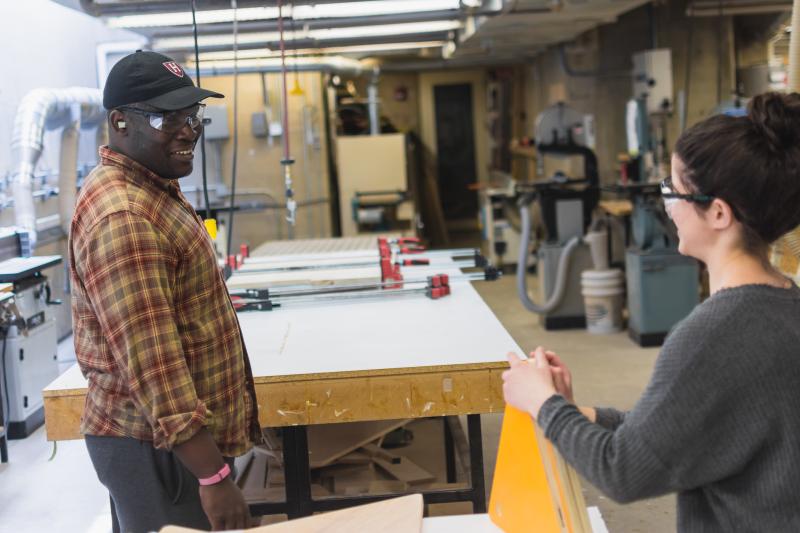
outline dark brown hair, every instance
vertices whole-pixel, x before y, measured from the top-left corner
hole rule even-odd
[[[747,117],[735,117],[720,115],[711,117],[687,129],[677,140],[675,153],[687,167],[686,186],[696,193],[712,195],[730,204],[736,217],[744,227],[744,245],[747,250],[753,252],[760,250],[800,224],[800,94],[766,93],[753,98],[749,104]]]

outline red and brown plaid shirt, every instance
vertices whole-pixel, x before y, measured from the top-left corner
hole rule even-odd
[[[70,234],[70,268],[73,291],[72,309],[77,360],[89,384],[81,430],[85,435],[124,436],[153,442],[155,447],[169,449],[188,440],[204,425],[211,433],[223,456],[243,455],[260,436],[252,377],[239,326],[206,229],[174,181],[163,179],[138,163],[106,147],[101,147],[100,163],[86,179],[78,198]]]

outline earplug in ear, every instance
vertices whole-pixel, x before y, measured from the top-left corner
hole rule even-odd
[[[126,127],[126,122],[124,121],[118,121],[117,124],[118,128],[121,129],[125,129]]]

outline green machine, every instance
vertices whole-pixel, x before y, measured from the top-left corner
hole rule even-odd
[[[628,308],[629,312],[628,329],[630,337],[641,346],[656,346],[662,344],[670,329],[689,314],[699,302],[699,266],[695,259],[679,254],[677,235],[674,226],[664,211],[658,184],[647,183],[620,186],[618,190],[630,196],[634,206],[631,218],[631,242],[625,254],[625,262]]]
[[[602,189],[630,198],[633,206],[630,222],[630,237],[625,256],[625,266],[629,317],[628,326],[629,336],[641,346],[660,346],[670,329],[689,314],[699,302],[699,267],[696,260],[679,254],[677,231],[665,212],[660,193],[658,161],[664,158],[663,140],[658,140],[649,135],[650,127],[644,101],[637,98],[629,103],[627,120],[629,128],[629,143],[634,136],[638,150],[632,150],[636,155],[628,166],[629,181],[625,184],[609,186]]]

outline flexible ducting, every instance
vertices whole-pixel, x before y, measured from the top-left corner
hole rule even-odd
[[[62,227],[68,223],[74,202],[76,183],[75,169],[66,169],[65,164],[76,166],[77,160],[64,152],[77,150],[77,135],[79,130],[93,127],[103,123],[105,112],[102,106],[102,95],[99,89],[74,87],[61,89],[49,89],[41,88],[30,91],[20,102],[15,118],[12,139],[12,163],[11,180],[15,213],[15,222],[18,228],[29,233],[32,248],[36,241],[36,217],[33,199],[33,180],[36,164],[42,152],[44,131],[64,127],[60,174],[59,181],[60,196],[64,196],[60,202]]]
[[[567,274],[573,252],[581,243],[581,238],[573,237],[566,245],[559,259],[554,290],[546,302],[540,305],[531,300],[527,287],[527,268],[531,229],[530,218],[530,205],[527,201],[520,204],[521,236],[516,274],[518,295],[525,308],[534,313],[543,314],[551,312],[562,302],[566,288]]]

